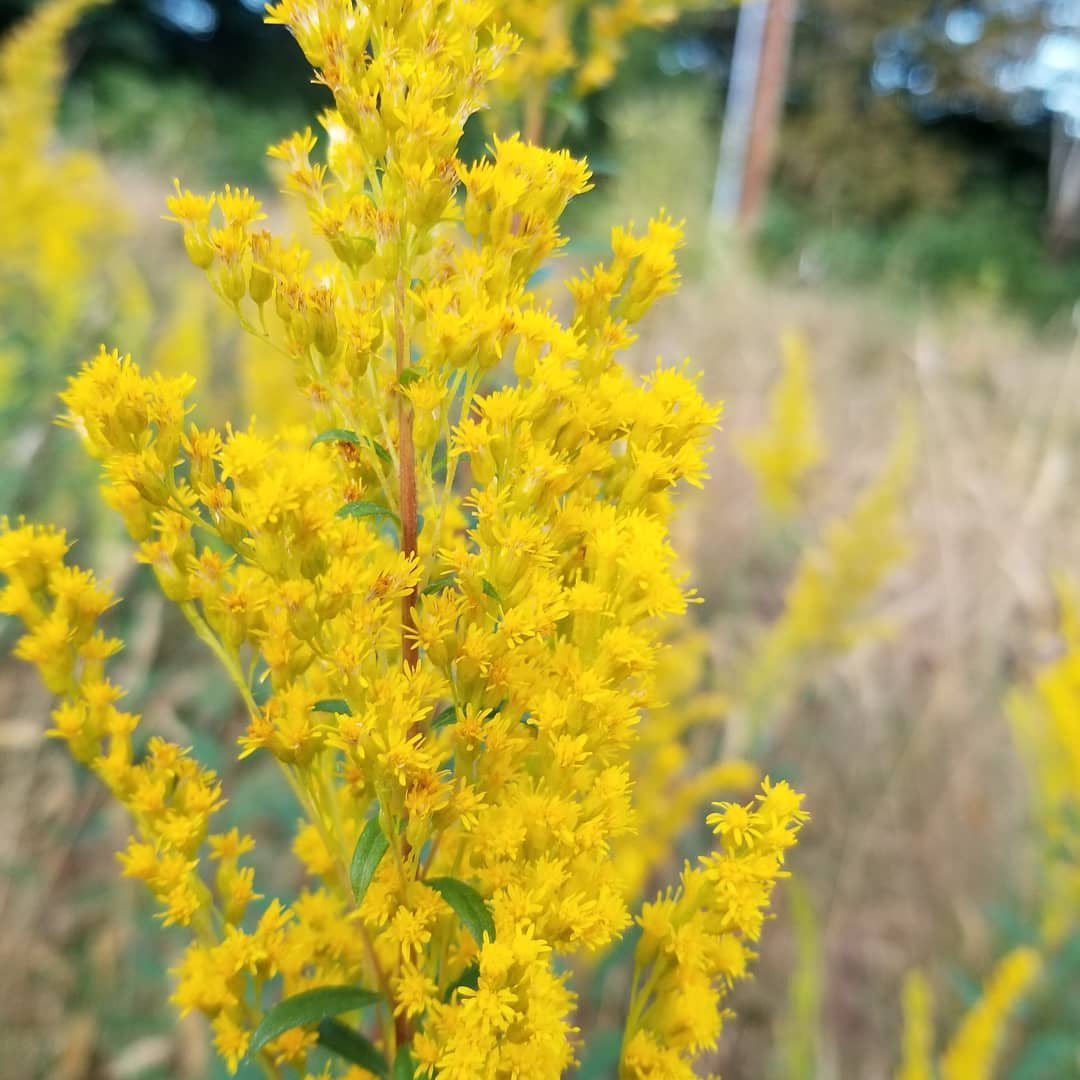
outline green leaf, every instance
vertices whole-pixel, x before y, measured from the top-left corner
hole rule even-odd
[[[422,368],[410,367],[403,370],[399,378],[399,384],[404,387],[409,385],[419,380],[424,377],[425,373]]]
[[[448,987],[444,996],[444,1001],[449,1002],[455,992],[464,987],[476,989],[478,985],[479,973],[479,963],[474,961],[466,967],[458,977]]]
[[[455,706],[451,705],[442,710],[431,723],[431,730],[437,730],[455,721],[457,716],[457,711]]]
[[[440,592],[456,583],[457,577],[455,573],[451,573],[434,580],[422,590],[423,595],[431,595]]]
[[[484,933],[493,941],[495,937],[495,926],[490,912],[480,894],[470,886],[460,880],[450,877],[428,879],[425,884],[437,891],[456,913],[464,926],[479,944],[483,943]]]
[[[398,514],[388,508],[375,503],[363,501],[356,501],[348,503],[337,511],[336,516],[340,518],[355,518],[368,517],[381,518],[387,517],[399,522]]]
[[[501,600],[498,593],[494,586],[486,578],[482,580],[482,587],[484,594],[498,602]]]
[[[350,867],[350,878],[356,902],[360,902],[369,887],[380,862],[389,847],[389,842],[381,828],[377,807],[376,814],[368,821],[357,842],[353,854]]]
[[[361,440],[359,436],[353,431],[346,429],[331,429],[320,434],[312,441],[312,446],[327,442],[345,442],[353,444],[359,444]]]
[[[320,1022],[318,1029],[318,1044],[352,1064],[358,1065],[379,1076],[388,1076],[388,1070],[385,1058],[365,1036],[335,1019],[325,1019]]]
[[[393,1072],[393,1080],[413,1080],[416,1068],[408,1045],[402,1045],[398,1050],[394,1063]]]
[[[323,986],[303,992],[281,1001],[267,1012],[253,1034],[248,1052],[249,1056],[256,1053],[272,1040],[289,1030],[348,1012],[364,1008],[380,1000],[380,994],[359,987],[349,986]]]
[[[384,464],[388,466],[392,465],[393,461],[391,454],[383,445],[376,440],[369,437],[368,441],[377,456]]]
[[[347,702],[343,699],[322,699],[312,704],[312,711],[318,711],[346,715],[352,715],[351,710]]]

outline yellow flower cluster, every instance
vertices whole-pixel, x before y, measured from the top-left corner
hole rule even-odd
[[[496,89],[497,102],[522,102],[524,130],[529,141],[538,141],[542,133],[545,106],[549,97],[556,92],[585,95],[609,84],[625,51],[627,37],[636,29],[663,26],[673,21],[682,11],[706,7],[702,0],[567,0],[558,4],[543,0],[504,0],[495,4],[495,18],[510,25],[521,41]]]
[[[1063,654],[1039,671],[1031,687],[1013,691],[1008,703],[1014,734],[1028,765],[1043,858],[1043,872],[1040,891],[1044,939],[1055,946],[1076,926],[1080,902],[1080,594],[1071,582],[1062,582],[1059,589]]]
[[[111,197],[99,161],[90,154],[58,149],[56,145],[56,113],[64,66],[63,45],[65,36],[84,11],[102,0],[49,0],[9,34],[0,48],[0,305],[23,319],[33,314],[37,341],[51,340],[67,331],[85,299],[85,284],[103,248],[110,245],[123,223],[117,204]]]
[[[802,336],[789,332],[781,338],[784,368],[769,399],[767,424],[760,430],[747,434],[737,443],[740,455],[753,473],[766,506],[779,517],[788,517],[800,508],[805,480],[808,474],[824,460],[825,448],[819,428],[809,372],[809,350]]]
[[[517,42],[478,1],[282,0],[268,15],[291,30],[335,102],[323,115],[325,161],[308,130],[273,148],[326,251],[323,256],[262,230],[260,203],[244,188],[197,196],[178,185],[169,205],[190,256],[249,332],[284,358],[304,399],[306,421],[277,431],[191,424],[190,376],[143,373],[131,359],[102,349],[68,386],[65,420],[103,467],[105,499],[119,512],[160,585],[229,674],[250,716],[239,755],[272,754],[304,815],[292,849],[311,881],[299,900],[246,914],[259,895],[240,860],[252,842],[236,833],[207,837],[208,818],[222,802],[217,780],[171,744],[153,740],[140,758],[101,665],[116,646],[91,626],[111,600],[82,572],[62,570],[63,538],[24,525],[4,532],[5,608],[29,626],[20,650],[64,696],[55,728],[130,809],[139,834],[124,857],[125,872],[148,882],[169,921],[192,927],[194,940],[178,970],[177,1005],[210,1017],[218,1050],[231,1069],[250,1053],[272,1077],[282,1068],[309,1069],[317,1045],[360,1067],[330,1075],[437,1075],[443,1080],[560,1076],[576,1058],[568,962],[611,945],[632,921],[615,850],[637,827],[632,758],[642,717],[653,703],[665,627],[693,597],[675,570],[668,530],[676,487],[703,481],[706,443],[720,416],[682,366],[634,379],[616,361],[651,304],[676,288],[680,227],[661,215],[641,235],[615,230],[612,259],[569,284],[575,314],[567,326],[529,290],[534,271],[564,243],[557,222],[569,200],[590,186],[584,162],[507,137],[471,166],[457,156],[463,128]],[[725,844],[643,917],[650,933],[624,1067],[649,1076],[648,1053],[682,1060],[719,1035],[720,980],[743,974],[773,886],[805,813],[787,784],[766,785],[755,806],[723,808],[714,820]],[[511,362],[518,381],[493,389],[489,371]],[[361,1015],[365,1034],[334,1019]]]
[[[123,693],[105,676],[105,663],[122,645],[97,629],[97,620],[115,601],[90,573],[64,564],[68,543],[62,531],[4,520],[0,521],[0,613],[17,617],[27,628],[14,653],[37,666],[48,688],[64,698],[54,713],[50,735],[66,742],[73,756],[97,774],[129,814],[137,832],[120,858],[124,874],[144,881],[161,904],[163,923],[190,926],[200,944],[192,949],[221,948],[220,935],[234,933],[254,895],[251,870],[238,868],[237,859],[252,843],[234,834],[210,838],[210,846],[220,864],[213,894],[198,874],[199,852],[207,836],[210,817],[224,803],[215,773],[200,767],[183,748],[154,736],[137,752],[133,738],[140,718],[117,707]],[[234,1015],[227,1005],[239,1007],[238,987],[246,975],[245,965],[226,975],[221,967],[215,974],[222,984],[214,1016]],[[233,1052],[219,1039],[223,1055],[235,1065],[247,1044]],[[183,1005],[184,982],[176,999]],[[231,992],[223,985],[231,979]]]
[[[863,492],[848,515],[829,524],[823,539],[803,554],[787,592],[784,612],[757,645],[744,671],[736,696],[739,707],[746,711],[751,732],[758,732],[796,684],[806,666],[817,657],[842,652],[877,629],[865,616],[865,607],[876,590],[908,553],[909,539],[904,517],[904,500],[914,466],[914,434],[910,425],[905,423],[878,478]]]
[[[643,932],[636,950],[632,997],[627,1018],[620,1071],[623,1080],[694,1080],[694,1060],[718,1041],[725,1013],[723,1001],[734,980],[745,977],[754,955],[751,947],[759,938],[774,885],[787,874],[783,861],[808,815],[802,808],[803,798],[782,781],[774,784],[766,779],[758,796],[749,804],[723,803],[706,819],[721,839],[720,850],[704,858],[699,867],[685,867],[676,890],[669,890],[644,907],[638,921]]]
[[[1039,976],[1042,964],[1038,952],[1031,948],[1021,947],[1010,952],[1000,960],[988,978],[980,998],[965,1015],[940,1060],[940,1080],[987,1080],[991,1077],[996,1057],[1004,1040],[1006,1021]]]
[[[936,1071],[932,1059],[933,1041],[932,996],[925,977],[917,971],[908,975],[904,989],[904,1055],[896,1080],[928,1080],[937,1075],[943,1080],[991,1080],[1006,1033],[1008,1019],[1040,976],[1043,963],[1037,950],[1019,946],[1004,956],[989,975],[980,997],[965,1014],[941,1056]]]

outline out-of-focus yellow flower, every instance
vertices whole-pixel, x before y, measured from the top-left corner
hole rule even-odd
[[[783,781],[773,784],[767,777],[753,803],[718,803],[719,811],[706,819],[721,838],[721,850],[703,858],[700,868],[685,867],[676,890],[660,894],[655,901],[645,904],[637,921],[643,930],[637,949],[619,1076],[624,1080],[665,1077],[694,1077],[694,1059],[718,1040],[726,1011],[722,1003],[734,981],[747,976],[775,883],[787,875],[783,861],[808,816],[802,808],[803,797]]]
[[[940,1063],[940,1080],[988,1080],[992,1076],[997,1055],[1004,1040],[1008,1018],[1040,975],[1042,964],[1039,953],[1034,949],[1022,947],[1013,950],[1000,960],[988,978],[980,998],[965,1015],[942,1056]]]
[[[776,515],[787,518],[799,509],[803,498],[803,488],[807,475],[825,459],[825,448],[819,427],[816,405],[811,387],[809,350],[805,341],[800,335],[790,332],[782,337],[784,369],[769,398],[767,422],[761,430],[743,436],[736,444],[741,456],[754,475],[766,506]]]
[[[891,571],[905,558],[911,545],[904,517],[904,501],[914,465],[915,437],[911,423],[904,422],[881,474],[860,496],[850,513],[827,526],[823,539],[804,552],[786,595],[784,612],[762,638],[740,678],[736,701],[748,714],[752,731],[756,732],[781,705],[813,659],[844,651],[881,628],[865,615],[867,603]]]
[[[683,12],[707,8],[706,0],[567,0],[558,4],[543,0],[503,0],[495,4],[494,21],[507,23],[521,40],[496,88],[495,102],[504,108],[522,102],[524,131],[531,142],[542,137],[543,110],[552,94],[582,96],[602,88],[613,79],[631,33],[641,28],[667,26]]]
[[[102,251],[112,249],[124,217],[112,195],[99,162],[92,155],[63,149],[56,145],[56,114],[64,66],[63,43],[66,34],[85,11],[103,0],[48,0],[0,43],[0,306],[20,309],[20,319],[33,315],[36,337],[46,340],[62,339],[86,303],[93,269],[100,266]]]
[[[901,1064],[895,1080],[934,1080],[934,1034],[932,990],[926,977],[921,971],[916,970],[909,973],[905,979],[903,989],[903,1031]]]
[[[1059,944],[1076,925],[1080,908],[1080,595],[1074,582],[1063,578],[1058,587],[1061,634],[1064,648],[1060,657],[1041,668],[1030,687],[1014,689],[1007,704],[1015,738],[1027,765],[1042,855],[1042,934],[1049,945]]]

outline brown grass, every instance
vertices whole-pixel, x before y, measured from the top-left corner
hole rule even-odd
[[[1070,345],[1036,340],[1021,327],[978,307],[943,313],[898,313],[880,300],[830,295],[768,285],[733,267],[709,284],[690,287],[654,323],[639,348],[642,357],[692,355],[704,368],[707,388],[726,399],[726,431],[717,441],[712,483],[693,509],[687,531],[721,666],[731,665],[779,609],[791,563],[776,560],[748,477],[732,452],[732,433],[760,423],[768,384],[778,370],[777,336],[786,328],[803,331],[810,344],[830,455],[811,492],[810,518],[817,524],[842,511],[884,458],[904,404],[912,410],[921,432],[921,461],[909,507],[916,554],[891,582],[880,605],[893,630],[887,639],[868,643],[815,678],[795,707],[776,719],[775,741],[764,765],[790,771],[807,792],[813,819],[793,860],[821,925],[824,957],[821,1049],[815,1077],[889,1077],[897,1059],[900,981],[910,966],[925,965],[940,983],[951,969],[986,970],[996,946],[986,914],[990,905],[1031,900],[1030,845],[1024,834],[1025,782],[1001,707],[1006,689],[1056,648],[1051,574],[1080,568],[1080,509],[1074,497],[1080,429],[1080,352]],[[727,1079],[760,1077],[778,1038],[794,955],[784,917],[767,931],[758,979],[740,989],[719,1062]],[[958,1005],[944,989],[941,1010],[947,1026]]]

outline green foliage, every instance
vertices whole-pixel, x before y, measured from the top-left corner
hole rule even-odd
[[[350,880],[357,903],[361,901],[366,893],[381,860],[389,848],[389,842],[380,824],[378,812],[368,821],[355,847],[350,866]]]
[[[883,34],[920,20],[928,8],[921,0],[895,0],[888,4],[869,4],[862,0],[808,0],[796,34],[790,77],[792,103],[780,142],[779,177],[785,194],[809,204],[820,217],[882,223],[928,207],[943,208],[955,202],[970,168],[970,157],[958,143],[934,136],[919,124],[902,98],[874,93],[870,80],[876,45]],[[956,66],[956,58],[950,53],[936,58],[940,64]]]
[[[1068,1077],[1080,1076],[1080,997],[1075,990],[1080,983],[1080,932],[1072,934],[1059,949],[1047,955],[1045,971],[1037,991],[1027,1003],[1023,1042],[1017,1048],[1010,1066],[1001,1074],[1008,1080],[1063,1080]]]
[[[479,893],[467,884],[451,877],[428,879],[424,884],[437,891],[456,913],[464,926],[479,944],[483,944],[485,934],[490,941],[495,939],[495,927],[490,911]]]
[[[266,1013],[252,1036],[248,1053],[254,1055],[270,1042],[285,1032],[297,1027],[335,1017],[345,1013],[363,1009],[379,1001],[381,995],[359,987],[341,986],[322,986],[295,995],[279,1002]]]
[[[962,294],[975,294],[1016,307],[1038,324],[1045,324],[1069,309],[1080,296],[1080,259],[1056,262],[1043,251],[1038,211],[990,189],[965,200],[948,212],[923,209],[887,226],[858,225],[823,225],[787,199],[774,198],[763,221],[757,248],[765,267],[780,272],[796,268],[829,284],[854,285],[877,284],[903,302],[922,296],[944,303]]]
[[[192,78],[176,75],[158,80],[135,68],[116,65],[101,69],[87,88],[71,96],[66,104],[67,126],[93,139],[105,152],[133,157],[167,175],[182,174],[186,180],[218,184],[242,171],[244,175],[271,180],[265,147],[279,139],[280,133],[310,119],[303,103],[287,100],[253,103]],[[192,155],[191,146],[199,146],[199,154]]]

